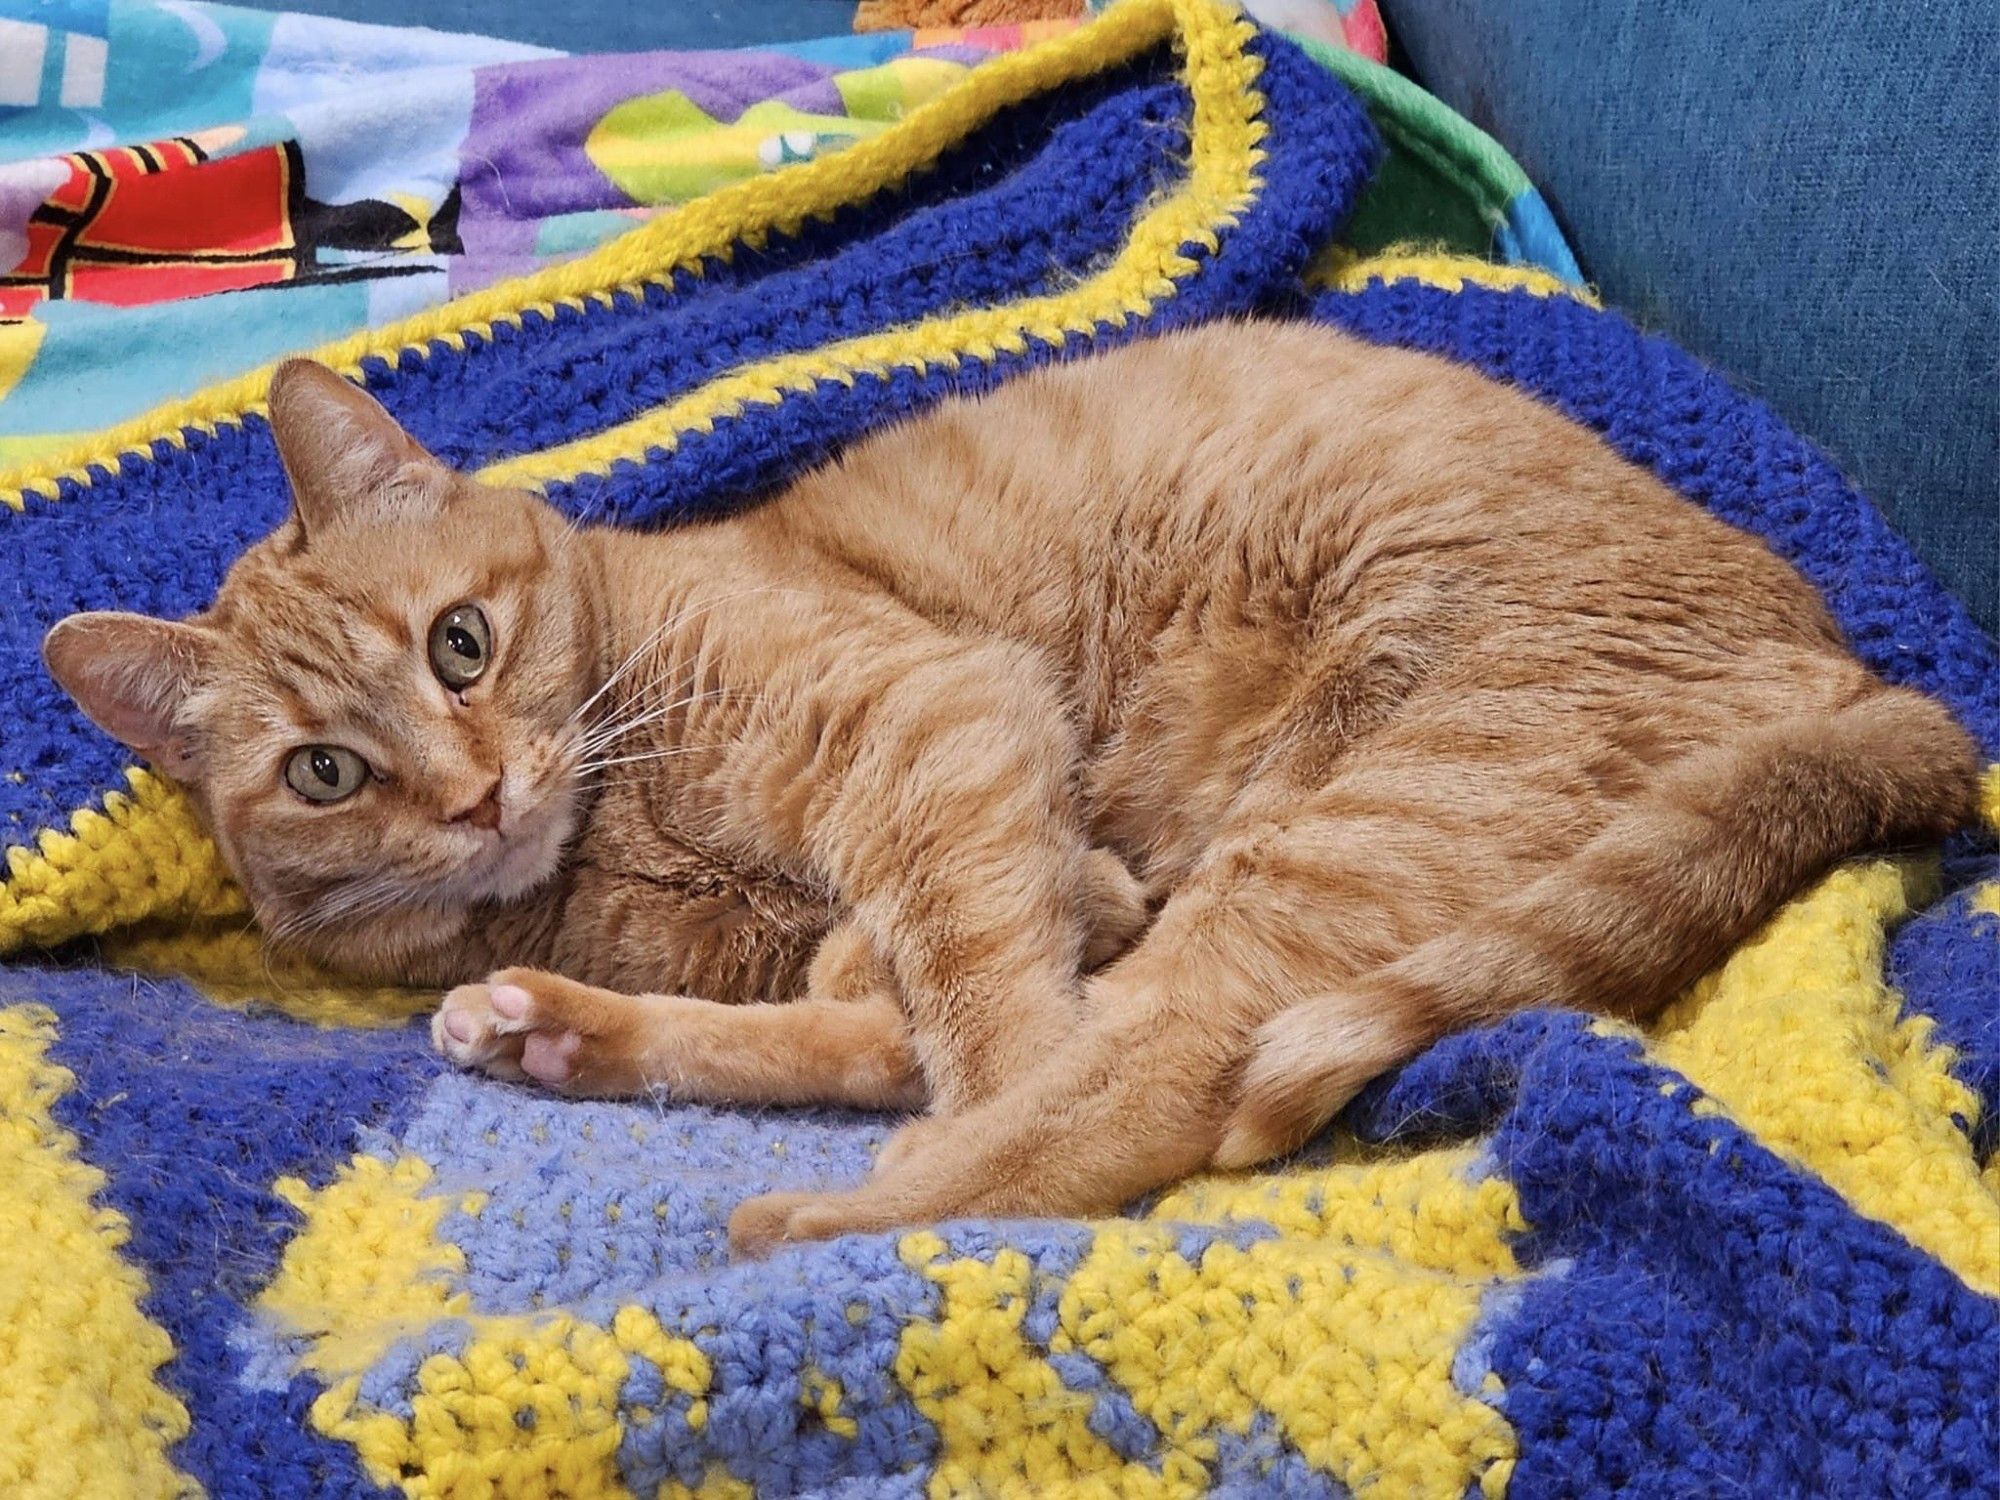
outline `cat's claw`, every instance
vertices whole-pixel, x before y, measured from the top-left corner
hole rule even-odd
[[[731,1214],[726,1228],[732,1250],[739,1257],[761,1259],[790,1240],[789,1227],[792,1214],[796,1208],[820,1194],[778,1192],[765,1194],[745,1200]]]
[[[727,1226],[731,1250],[740,1257],[759,1258],[784,1245],[827,1240],[850,1234],[876,1233],[970,1216],[1009,1215],[1014,1209],[1031,1207],[1016,1195],[981,1191],[953,1169],[955,1154],[951,1146],[938,1147],[954,1120],[926,1117],[905,1130],[913,1135],[912,1150],[895,1157],[887,1169],[879,1166],[863,1184],[846,1190],[807,1192],[774,1192],[747,1199],[732,1213]]]
[[[839,1235],[891,1228],[901,1221],[898,1213],[884,1211],[890,1201],[863,1189],[828,1192],[774,1192],[747,1199],[732,1213],[727,1226],[731,1250],[740,1257],[760,1259],[786,1244],[825,1240]],[[878,1150],[869,1183],[878,1186],[902,1174],[914,1158],[945,1137],[954,1121],[949,1116],[927,1115],[908,1120]]]

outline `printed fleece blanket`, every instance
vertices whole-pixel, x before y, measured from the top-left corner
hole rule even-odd
[[[0,0],[0,463],[20,460],[301,348],[390,323],[458,295],[583,253],[666,210],[720,187],[824,155],[880,132],[989,57],[1073,30],[1075,22],[916,31],[723,52],[566,56],[514,43],[171,0]],[[1492,141],[1380,64],[1387,44],[1357,11],[1346,51],[1321,55],[1363,90],[1392,150],[1382,175],[1344,235],[1351,248],[1418,239],[1576,275],[1573,260],[1524,174]]]
[[[0,473],[8,607],[0,615],[0,1254],[0,1491],[12,1496],[535,1496],[1976,1494],[2000,1472],[2000,860],[2000,769],[1988,774],[1986,821],[1943,851],[1859,860],[1821,880],[1645,1031],[1538,1011],[1445,1042],[1366,1093],[1328,1137],[1278,1171],[1190,1181],[1120,1219],[942,1225],[730,1263],[721,1225],[745,1194],[858,1178],[889,1122],[856,1116],[567,1102],[441,1068],[414,1019],[435,997],[355,990],[263,955],[217,857],[175,792],[91,731],[40,672],[35,645],[50,621],[81,607],[187,611],[286,506],[257,368]],[[1545,270],[1342,247],[1383,151],[1367,109],[1326,66],[1209,0],[1128,0],[1089,25],[994,57],[843,151],[727,183],[592,250],[322,345],[437,452],[602,524],[657,525],[754,496],[883,422],[1053,359],[1246,309],[1310,318],[1473,364],[1532,393],[1797,564],[1877,671],[1937,694],[2000,763],[2000,658],[1839,474],[1765,410]]]

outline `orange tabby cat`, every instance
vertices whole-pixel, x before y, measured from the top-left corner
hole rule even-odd
[[[453,988],[432,1033],[456,1062],[581,1093],[668,1092],[698,1100],[928,1107],[854,1192],[753,1199],[730,1225],[740,1248],[955,1216],[1098,1213],[1194,1168],[1255,1162],[1299,1143],[1367,1081],[1449,1030],[1543,1003],[1643,1016],[1696,976],[1819,869],[1870,844],[1936,839],[1970,813],[1973,749],[1942,707],[1874,680],[1847,652],[1815,592],[1758,542],[1710,518],[1567,420],[1463,368],[1307,326],[1250,324],[1199,329],[1030,375],[867,440],[755,510],[655,534],[573,528],[532,495],[487,489],[438,465],[359,390],[304,362],[277,372],[270,416],[296,498],[294,517],[233,567],[212,610],[182,624],[104,613],[67,619],[47,639],[49,669],[96,721],[190,791],[271,937],[356,974]]]

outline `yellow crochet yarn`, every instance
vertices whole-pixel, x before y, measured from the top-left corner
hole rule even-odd
[[[109,968],[187,979],[206,999],[231,1008],[261,1007],[316,1026],[370,1028],[395,1027],[434,1008],[438,998],[435,990],[349,984],[300,958],[271,949],[246,916],[184,923],[154,922],[114,930],[103,937],[97,952]]]
[[[1789,906],[1658,1020],[1649,1049],[1658,1061],[1682,1073],[1765,1145],[1816,1174],[1861,1213],[1892,1226],[1980,1291],[2000,1297],[2000,1199],[1981,1177],[1968,1134],[1950,1121],[1978,1118],[1979,1098],[1950,1073],[1951,1052],[1932,1043],[1933,1023],[1923,1016],[1901,1019],[1901,998],[1881,978],[1889,930],[1935,891],[1935,866],[1876,860],[1843,867]]]
[[[16,846],[5,851],[9,877],[0,887],[0,955],[29,946],[48,946],[151,919],[217,918],[241,915],[247,906],[184,795],[149,771],[135,769],[127,772],[130,793],[108,792],[100,809],[81,809],[71,817],[70,832],[44,831],[33,848]]]
[[[1528,265],[1498,265],[1469,256],[1407,244],[1395,245],[1365,257],[1335,243],[1322,251],[1306,269],[1305,282],[1314,288],[1357,292],[1374,282],[1416,281],[1457,293],[1468,283],[1499,290],[1522,290],[1537,296],[1565,295],[1593,307],[1602,305],[1594,293],[1544,270]]]
[[[1989,767],[1982,783],[1981,816],[1989,828],[2000,834],[2000,763]],[[2000,879],[1983,885],[1974,892],[1973,905],[1978,910],[2000,917]]]
[[[392,1162],[362,1155],[346,1166],[326,1188],[315,1191],[298,1178],[282,1178],[272,1186],[275,1195],[304,1215],[304,1227],[289,1243],[276,1276],[255,1305],[282,1330],[312,1337],[298,1364],[324,1378],[358,1373],[376,1360],[397,1338],[416,1331],[436,1319],[470,1312],[469,1300],[452,1283],[465,1271],[462,1251],[437,1239],[438,1223],[451,1207],[476,1208],[480,1196],[429,1192],[433,1169],[418,1158],[406,1156]]]
[[[929,1230],[903,1237],[901,1259],[943,1290],[942,1315],[905,1327],[893,1374],[940,1435],[931,1493],[1188,1497],[1202,1492],[1220,1429],[1244,1433],[1262,1413],[1310,1460],[1351,1486],[1389,1495],[1502,1493],[1514,1451],[1510,1430],[1494,1407],[1454,1388],[1452,1365],[1488,1293],[1521,1275],[1507,1242],[1524,1228],[1511,1186],[1478,1172],[1475,1154],[1460,1148],[1400,1159],[1391,1154],[1273,1177],[1199,1180],[1164,1200],[1146,1221],[1107,1220],[1062,1294],[1051,1354],[1089,1354],[1172,1442],[1161,1469],[1126,1462],[1087,1426],[1093,1398],[1071,1390],[1020,1331],[1031,1293],[1027,1257],[954,1258]],[[544,1319],[479,1316],[464,1305],[462,1256],[437,1236],[451,1193],[439,1193],[424,1163],[361,1157],[319,1194],[287,1181],[279,1190],[307,1216],[260,1307],[284,1326],[313,1334],[301,1364],[330,1382],[312,1415],[318,1430],[353,1443],[372,1477],[399,1482],[411,1500],[462,1495],[624,1497],[615,1466],[621,1392],[635,1360],[651,1362],[668,1390],[692,1398],[686,1421],[699,1431],[714,1374],[706,1354],[636,1305],[620,1309],[603,1329],[564,1313]],[[418,1371],[409,1420],[359,1401],[359,1375],[396,1335],[443,1315],[465,1318],[472,1333],[462,1354],[432,1354]],[[1184,1255],[1185,1226],[1266,1221],[1283,1237]],[[834,1434],[854,1435],[838,1383],[807,1369],[797,1396]],[[739,1479],[715,1470],[699,1486],[662,1493],[723,1497],[747,1493]],[[1216,1387],[1233,1393],[1218,1412]]]
[[[398,1486],[409,1500],[485,1495],[534,1500],[625,1500],[630,1493],[619,1479],[616,1458],[623,1431],[618,1401],[635,1360],[652,1361],[670,1390],[693,1394],[707,1390],[712,1375],[706,1357],[688,1341],[670,1337],[643,1308],[619,1311],[608,1331],[563,1313],[542,1317],[472,1318],[472,1336],[461,1354],[432,1354],[418,1369],[409,1419],[358,1404],[359,1377],[340,1378],[314,1405],[311,1421],[321,1433],[353,1443],[367,1473],[378,1483]],[[661,1492],[720,1497],[749,1492],[739,1483],[719,1473],[697,1488]]]
[[[73,1083],[70,1075],[45,1057],[57,1033],[54,1013],[36,1004],[0,1008],[0,1493],[12,1500],[156,1500],[199,1495],[200,1487],[168,1462],[168,1448],[188,1433],[189,1414],[154,1378],[173,1352],[167,1335],[140,1312],[145,1280],[118,1257],[129,1230],[121,1214],[92,1204],[104,1183],[103,1173],[77,1159],[75,1138],[55,1123],[50,1106]]]

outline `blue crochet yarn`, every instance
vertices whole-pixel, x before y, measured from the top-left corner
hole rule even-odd
[[[1784,1164],[1732,1123],[1690,1114],[1691,1088],[1640,1059],[1635,1044],[1585,1035],[1580,1021],[1567,1046],[1551,1047],[1523,1075],[1516,1104],[1492,1140],[1497,1169],[1516,1185],[1531,1229],[1521,1258],[1543,1268],[1495,1334],[1493,1362],[1522,1451],[1512,1487],[1515,1495],[1708,1494],[1974,1494],[2000,1470],[2000,1400],[1990,1373],[2000,1366],[2000,1305],[1973,1292],[1890,1229],[1857,1215],[1825,1186]]]
[[[1954,1072],[1980,1096],[1981,1114],[1972,1128],[1975,1155],[1989,1161],[2000,1144],[2000,915],[1974,910],[1970,890],[1963,890],[1906,924],[1891,947],[1888,976],[1912,1011],[1932,1018],[1941,1040],[1958,1054]],[[2000,860],[1986,859],[1969,871],[1970,881],[2000,882]]]
[[[399,1130],[418,1089],[440,1069],[414,1033],[324,1031],[218,1009],[180,982],[159,982],[91,970],[22,965],[0,970],[0,1007],[32,1002],[52,1007],[61,1019],[55,1059],[75,1073],[77,1084],[56,1103],[56,1118],[85,1142],[85,1156],[109,1173],[103,1199],[130,1220],[132,1237],[123,1254],[145,1271],[151,1289],[143,1310],[171,1335],[178,1354],[162,1378],[189,1407],[193,1429],[173,1456],[219,1500],[272,1500],[283,1496],[373,1497],[384,1493],[361,1477],[351,1447],[317,1438],[305,1417],[318,1385],[298,1376],[271,1390],[243,1383],[243,1354],[235,1345],[247,1305],[272,1274],[297,1216],[271,1192],[274,1179],[289,1172],[320,1184],[354,1149],[357,1131]]]

